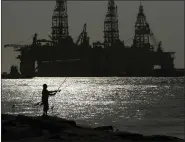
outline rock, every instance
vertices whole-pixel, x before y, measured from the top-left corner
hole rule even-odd
[[[76,126],[76,122],[71,120],[62,119],[62,118],[55,117],[49,116],[51,117],[45,117],[49,119],[44,119],[47,120],[52,121],[56,123],[66,123],[73,126]]]
[[[73,121],[62,119],[55,117],[30,117],[21,115],[17,116],[5,115],[1,115],[3,116],[2,127],[2,140],[13,140],[13,141],[17,140],[22,139],[25,141],[29,140],[30,142],[33,141],[56,141],[54,140],[61,141],[68,141],[72,140],[76,141],[78,140],[93,141],[117,141],[121,140],[130,141],[139,141],[144,142],[142,141],[150,142],[154,141],[158,142],[173,141],[184,141],[184,140],[173,137],[156,135],[152,136],[144,136],[141,134],[131,133],[127,132],[123,132],[117,131],[113,132],[113,127],[111,126],[104,126],[93,128],[88,128],[81,126],[77,126],[75,121]]]
[[[47,139],[56,139],[61,140],[60,134],[56,134],[54,135],[53,135]]]
[[[175,137],[160,135],[155,135],[151,136],[147,136],[143,137],[146,139],[144,140],[154,141],[158,141],[156,142],[163,141],[161,142],[172,141],[182,141],[182,139],[180,139]],[[183,140],[183,141],[184,141],[185,140]]]
[[[113,131],[113,127],[111,126],[100,126],[102,127],[98,127],[94,128],[94,130],[98,130],[107,131]]]
[[[143,140],[143,135],[139,134],[132,133],[126,132],[114,132],[114,134],[125,140]]]
[[[17,120],[21,122],[23,124],[29,124],[33,125],[31,124],[37,125],[42,124],[42,125],[46,123],[49,123],[58,124],[60,123],[65,124],[63,123],[68,124],[74,126],[76,126],[76,122],[75,121],[67,120],[55,117],[46,116],[42,117],[44,116],[38,117],[30,117],[26,116],[18,115]]]
[[[16,116],[7,114],[2,114],[1,117],[2,120],[8,121],[12,120],[16,120]]]
[[[31,128],[32,127],[26,126],[28,127],[13,127],[5,131],[7,132],[3,135],[3,139],[6,140],[18,140],[23,138],[32,137],[36,136],[35,133]]]

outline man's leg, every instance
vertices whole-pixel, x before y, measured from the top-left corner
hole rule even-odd
[[[46,115],[47,117],[47,112],[49,108],[49,104],[47,102],[46,106],[46,110],[45,113],[46,111]]]
[[[45,112],[44,111],[44,106],[43,109],[43,117],[44,115]]]
[[[43,116],[47,115],[46,114],[46,106],[44,104],[43,111]]]

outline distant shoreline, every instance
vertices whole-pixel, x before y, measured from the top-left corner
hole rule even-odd
[[[158,78],[163,77],[175,77],[173,78],[178,77],[185,77],[185,75],[181,75],[179,76],[41,76],[29,77],[25,78],[27,77],[13,78],[9,78],[1,77],[1,79],[32,79],[38,77],[38,78],[42,78],[49,77],[47,78],[52,77],[58,78],[61,77],[68,77],[72,78],[75,77],[73,78],[78,77],[83,77],[81,78],[86,77],[101,77],[99,78],[104,77],[120,77],[118,78],[127,77],[139,77],[137,78],[142,77],[154,77]]]
[[[45,76],[40,75],[36,76],[38,75],[30,76],[23,76],[20,74],[15,76],[10,74],[5,73],[1,75],[1,78],[4,79],[29,79],[37,77],[185,77],[185,69],[176,69],[176,71],[172,74],[166,74],[162,72],[160,71],[162,70],[155,70],[155,73],[151,75],[139,75],[127,74],[121,73],[123,74],[113,75],[102,75],[104,74],[98,75],[71,75],[73,74],[69,75],[62,75],[58,76],[52,75],[45,75]]]

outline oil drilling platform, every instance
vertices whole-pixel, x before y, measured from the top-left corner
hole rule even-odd
[[[142,4],[140,4],[136,22],[135,25],[135,34],[133,40],[133,44],[129,47],[125,46],[124,42],[119,39],[118,16],[117,11],[117,7],[114,0],[108,0],[108,10],[104,22],[104,43],[96,42],[90,45],[86,29],[86,23],[84,24],[83,29],[75,43],[69,34],[68,27],[67,0],[57,0],[56,3],[52,18],[52,32],[50,36],[50,40],[42,39],[38,39],[36,33],[33,37],[33,41],[31,45],[19,45],[13,44],[5,45],[5,47],[12,47],[21,54],[17,57],[20,61],[20,72],[23,77],[33,77],[37,76],[41,77],[78,76],[127,76],[174,76],[175,72],[174,63],[174,52],[164,52],[161,45],[161,42],[157,43],[144,14],[144,10]],[[155,44],[153,45],[149,42],[153,40]],[[155,69],[155,65],[161,68],[159,69]]]

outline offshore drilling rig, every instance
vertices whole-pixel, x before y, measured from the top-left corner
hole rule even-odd
[[[174,60],[174,52],[164,52],[161,45],[161,42],[157,43],[146,19],[142,5],[140,4],[136,22],[135,25],[135,35],[131,47],[125,46],[124,42],[119,39],[118,16],[117,11],[117,7],[114,0],[108,0],[108,10],[104,22],[104,43],[94,42],[92,47],[89,43],[89,38],[86,29],[86,23],[84,24],[83,29],[76,42],[75,43],[69,34],[68,29],[67,0],[57,0],[56,3],[52,18],[52,32],[49,36],[51,40],[41,39],[37,39],[37,33],[33,37],[33,41],[31,45],[17,45],[15,44],[5,45],[5,47],[14,47],[16,51],[20,51],[20,55],[17,57],[20,61],[20,70],[22,77],[49,76],[53,77],[56,76],[174,76],[175,70],[173,62]],[[150,43],[151,39],[155,42],[155,46]],[[155,67],[159,65],[160,69],[156,70]]]

